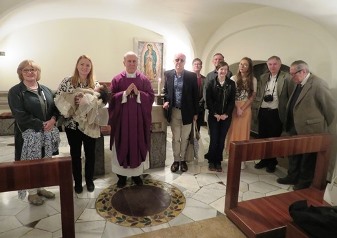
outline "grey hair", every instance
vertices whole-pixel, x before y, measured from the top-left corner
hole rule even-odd
[[[126,59],[126,57],[131,56],[136,56],[138,60],[138,56],[135,52],[131,51],[130,51],[126,53],[125,52],[124,59]]]
[[[297,71],[300,70],[305,70],[308,74],[309,70],[309,67],[307,63],[305,61],[301,60],[297,60],[293,62],[290,67],[295,67]]]
[[[274,55],[274,56],[269,57],[267,61],[274,59],[278,61],[278,62],[282,62],[281,61],[280,57]]]

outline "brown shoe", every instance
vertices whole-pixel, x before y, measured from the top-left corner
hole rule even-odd
[[[44,189],[39,189],[37,193],[39,196],[42,196],[48,199],[52,199],[55,198],[55,194],[51,192]]]
[[[178,171],[179,169],[179,162],[175,161],[171,166],[171,171],[174,172]]]
[[[186,172],[188,169],[188,167],[186,161],[181,161],[180,165],[180,169],[182,172]]]
[[[35,195],[28,195],[28,201],[32,204],[38,206],[42,205],[44,202],[44,200],[37,194],[33,194]]]

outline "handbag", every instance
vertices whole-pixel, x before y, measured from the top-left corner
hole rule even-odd
[[[185,156],[185,160],[186,162],[190,162],[194,160],[194,159],[198,161],[199,162],[203,162],[204,158],[204,152],[202,140],[199,132],[197,129],[196,123],[194,120],[191,126],[191,131],[189,137],[189,141],[186,149]]]
[[[193,126],[194,122],[193,121],[191,128],[190,134],[189,136],[188,143],[185,153],[184,159],[186,162],[190,162],[194,160],[194,130]]]
[[[305,200],[295,202],[289,206],[289,212],[295,224],[296,224],[300,227],[313,238],[328,238],[337,237],[337,207],[329,206],[318,206],[316,207],[312,206],[308,206],[307,201]]]
[[[323,198],[325,202],[326,202],[333,206],[337,206],[337,186],[336,182],[337,176],[334,176],[331,182],[326,184],[328,185],[326,186]]]

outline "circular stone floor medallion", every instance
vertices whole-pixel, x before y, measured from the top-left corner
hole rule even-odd
[[[96,201],[96,209],[99,215],[111,222],[120,225],[128,227],[135,227],[139,228],[167,223],[181,213],[185,206],[186,200],[182,192],[175,187],[167,183],[150,179],[144,179],[143,181],[144,185],[140,186],[132,185],[128,185],[123,188],[118,188],[116,184],[110,186],[102,191],[99,195]]]

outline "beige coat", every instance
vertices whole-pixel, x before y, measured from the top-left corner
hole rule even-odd
[[[316,76],[311,74],[304,86],[294,106],[293,111],[294,123],[297,134],[301,135],[304,134],[309,134],[329,132],[335,134],[336,132],[336,124],[333,122],[336,118],[336,99],[334,99],[330,91],[326,82]],[[289,105],[290,100],[293,95],[293,92],[287,105],[286,115],[288,115]]]

